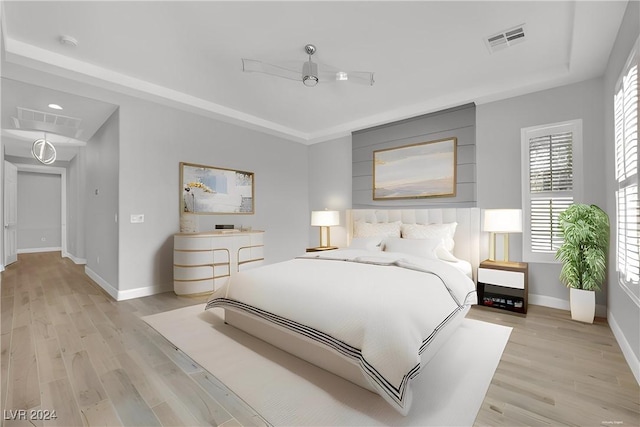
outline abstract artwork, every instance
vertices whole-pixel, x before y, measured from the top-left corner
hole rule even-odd
[[[181,212],[199,214],[254,214],[254,174],[250,172],[240,171],[222,168],[186,163],[180,163],[180,196]]]

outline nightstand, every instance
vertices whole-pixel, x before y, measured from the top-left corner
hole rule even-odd
[[[338,249],[338,247],[331,246],[329,247],[319,247],[307,248],[306,251],[307,253],[312,252],[320,252],[325,251]]]
[[[478,305],[487,308],[495,310],[504,311],[522,316],[526,316],[528,301],[528,264],[521,262],[511,262],[486,260],[481,262],[478,271],[478,282],[477,287],[478,301]]]

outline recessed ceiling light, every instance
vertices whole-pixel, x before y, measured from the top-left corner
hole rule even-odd
[[[48,104],[48,107],[52,109],[58,110],[62,110],[64,108],[62,107],[61,106],[57,104],[51,103],[52,104]]]

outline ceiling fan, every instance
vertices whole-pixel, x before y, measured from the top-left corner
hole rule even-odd
[[[370,85],[374,85],[374,73],[361,71],[347,71],[317,63],[312,61],[312,57],[317,51],[316,46],[312,44],[308,44],[303,48],[308,56],[308,60],[303,63],[301,68],[294,69],[290,67],[271,64],[257,60],[242,58],[243,72],[257,72],[297,81],[301,81],[305,86],[312,87],[321,82],[348,82],[365,84]]]

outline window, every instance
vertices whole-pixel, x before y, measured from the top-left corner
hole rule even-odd
[[[618,281],[627,292],[636,304],[640,305],[640,260],[639,245],[640,241],[639,226],[639,219],[640,209],[638,195],[638,105],[639,101],[638,88],[638,41],[631,54],[615,87],[614,102],[615,162],[615,176],[617,183],[616,199],[617,207],[617,246],[616,250]]]
[[[578,192],[581,181],[582,120],[526,128],[521,130],[522,156],[523,233],[523,257],[525,261],[538,262],[556,262],[555,253],[562,243],[558,219],[559,214],[580,198]]]

